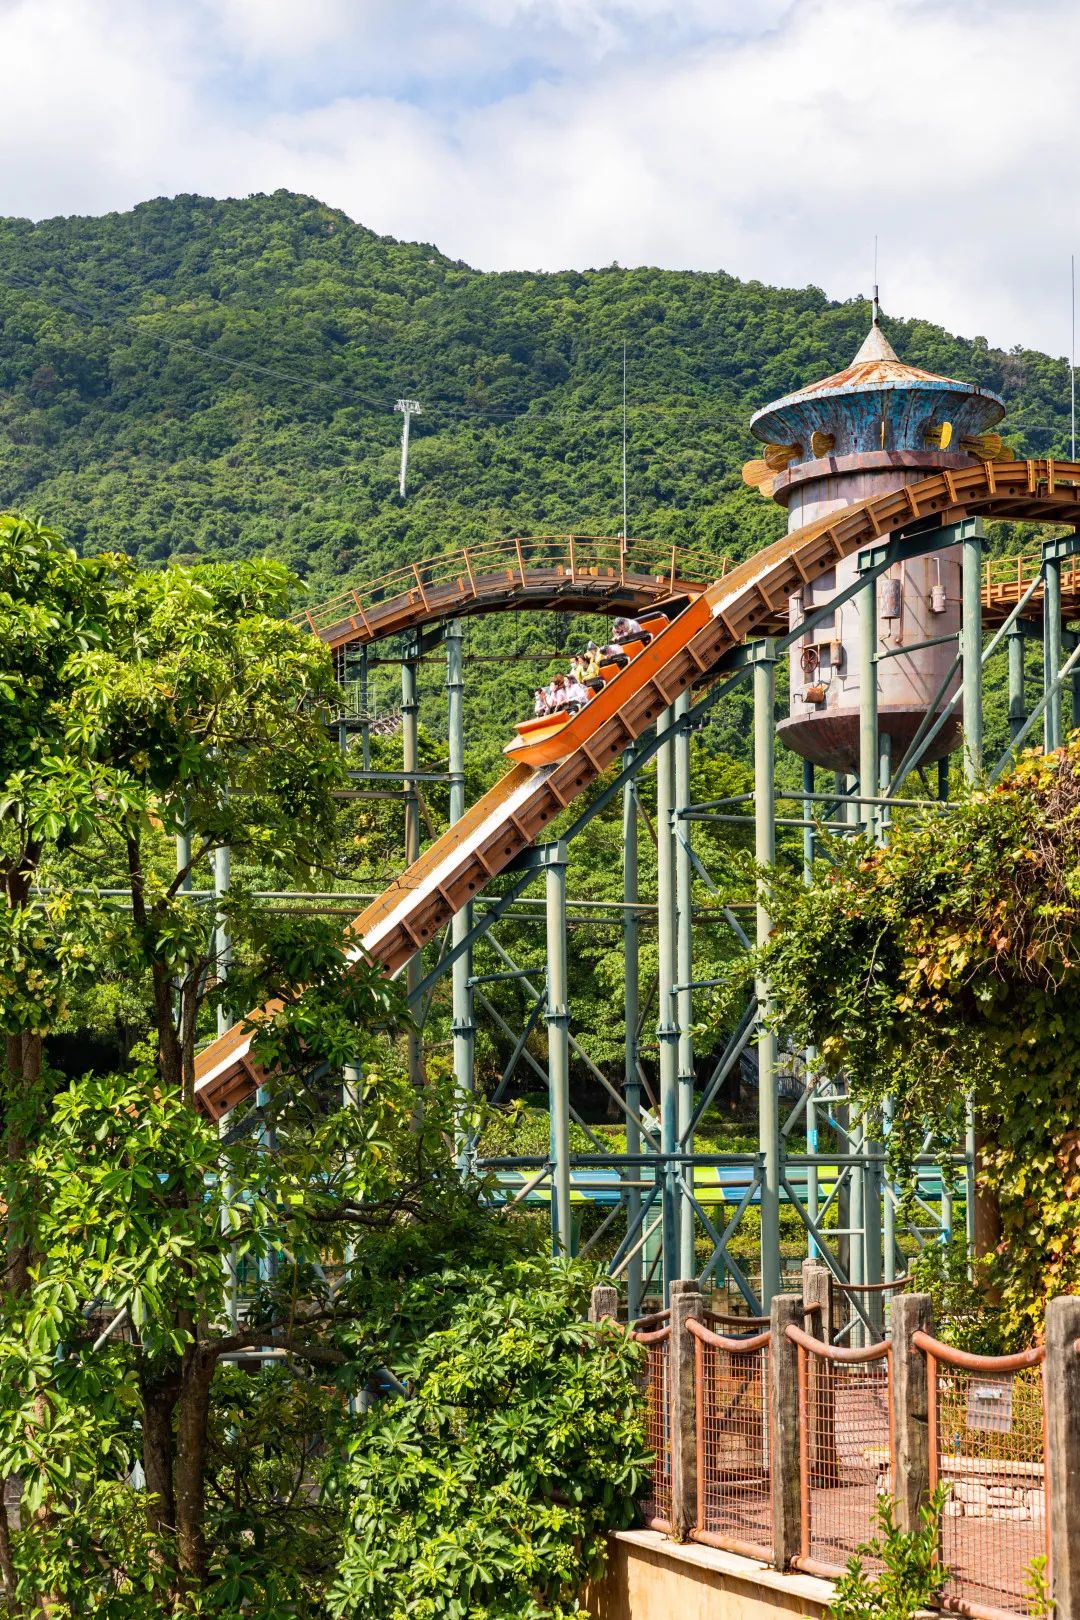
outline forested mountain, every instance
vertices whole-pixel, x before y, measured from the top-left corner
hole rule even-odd
[[[868,326],[867,302],[830,303],[817,288],[773,289],[724,274],[611,268],[553,273],[479,273],[427,246],[380,237],[313,199],[282,192],[233,202],[182,195],[100,218],[0,221],[0,505],[36,508],[82,547],[121,547],[142,560],[275,554],[308,580],[316,598],[348,580],[360,584],[393,564],[480,538],[548,530],[611,533],[621,528],[622,343],[628,348],[630,531],[740,556],[781,531],[783,514],[741,484],[740,464],[755,449],[746,425],[755,407],[850,361]],[[1001,352],[923,322],[887,322],[902,357],[1005,393],[1016,448],[1063,455],[1068,449],[1068,367],[1032,351]],[[414,424],[408,500],[397,495],[400,394],[419,397],[425,412]],[[477,626],[476,646],[551,645],[550,629]]]

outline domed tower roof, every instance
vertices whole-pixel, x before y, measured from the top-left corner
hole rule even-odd
[[[973,384],[947,378],[904,363],[897,356],[876,318],[853,361],[843,370],[788,395],[757,411],[750,423],[752,433],[767,444],[792,447],[791,466],[814,458],[813,442],[840,456],[879,450],[918,452],[939,440],[947,424],[946,440],[958,445],[962,437],[971,440],[1001,420],[1006,410],[998,396]]]

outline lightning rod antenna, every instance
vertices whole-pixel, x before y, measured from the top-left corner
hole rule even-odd
[[[624,338],[622,349],[622,503],[623,513],[622,534],[624,551],[628,538],[627,507],[627,364],[626,343]]]
[[[872,326],[877,327],[880,323],[880,313],[878,275],[878,236],[875,232],[874,239],[873,272],[872,321]]]
[[[1071,461],[1076,462],[1076,294],[1075,253],[1070,258],[1071,274],[1071,334],[1070,357],[1070,397],[1071,419]]]
[[[400,498],[405,499],[406,487],[410,433],[410,424],[412,415],[421,413],[423,407],[417,399],[401,398],[396,402],[395,410],[403,414],[403,418],[399,488]]]

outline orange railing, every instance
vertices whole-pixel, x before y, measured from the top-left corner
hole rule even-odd
[[[850,1557],[876,1533],[875,1513],[879,1497],[892,1492],[895,1474],[892,1399],[892,1345],[887,1342],[860,1349],[844,1349],[826,1345],[790,1324],[785,1333],[797,1346],[800,1429],[801,1544],[797,1567],[828,1578],[842,1573]]]
[[[913,1340],[927,1358],[930,1473],[931,1487],[942,1481],[950,1487],[942,1528],[941,1558],[949,1573],[943,1596],[943,1606],[990,1620],[1010,1620],[1029,1611],[1034,1560],[1049,1557],[1049,1509],[1046,1472],[1046,1426],[1044,1392],[1045,1349],[1040,1347],[1008,1356],[982,1356],[960,1351],[918,1331]]]
[[[645,1399],[645,1421],[646,1443],[655,1456],[648,1493],[641,1507],[647,1526],[669,1532],[672,1527],[672,1444],[670,1414],[670,1379],[671,1327],[669,1322],[656,1330],[645,1331],[638,1327],[633,1330],[633,1339],[645,1347],[645,1360],[640,1376],[640,1386]]]
[[[727,558],[718,559],[651,540],[562,534],[507,538],[471,546],[389,571],[372,582],[348,590],[316,606],[293,615],[293,621],[325,636],[349,625],[374,639],[379,627],[377,609],[404,596],[428,610],[477,600],[499,588],[528,588],[530,573],[558,574],[569,583],[606,580],[616,583],[653,582],[659,589],[672,591],[681,585],[705,586],[725,575],[732,565]]]
[[[771,1333],[767,1331],[734,1338],[717,1333],[693,1318],[686,1323],[694,1339],[696,1408],[695,1425],[697,1464],[697,1514],[692,1536],[697,1540],[750,1557],[771,1560],[773,1555],[773,1524],[770,1423],[769,1418]]]

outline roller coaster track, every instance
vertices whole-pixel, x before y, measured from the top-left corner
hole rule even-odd
[[[346,931],[357,956],[365,952],[392,974],[536,839],[543,829],[656,720],[681,692],[709,681],[722,657],[745,639],[787,624],[787,599],[851,553],[903,530],[931,529],[977,515],[1080,526],[1080,464],[1040,460],[1001,464],[975,463],[969,468],[941,471],[896,492],[853,505],[787,535],[699,590],[687,607],[589,702],[566,728],[569,754],[558,763],[535,769],[518,764],[419,857]],[[200,1052],[196,1065],[196,1099],[203,1110],[216,1118],[250,1094],[262,1078],[249,1053],[256,1025],[274,1011],[272,1006],[255,1011]],[[1014,572],[995,582],[993,604],[1004,614],[1006,600],[1016,601],[1025,586],[1025,567],[1009,560]],[[476,600],[469,580],[457,600],[447,599],[441,616],[457,616]],[[1080,611],[1080,581],[1071,573]]]

